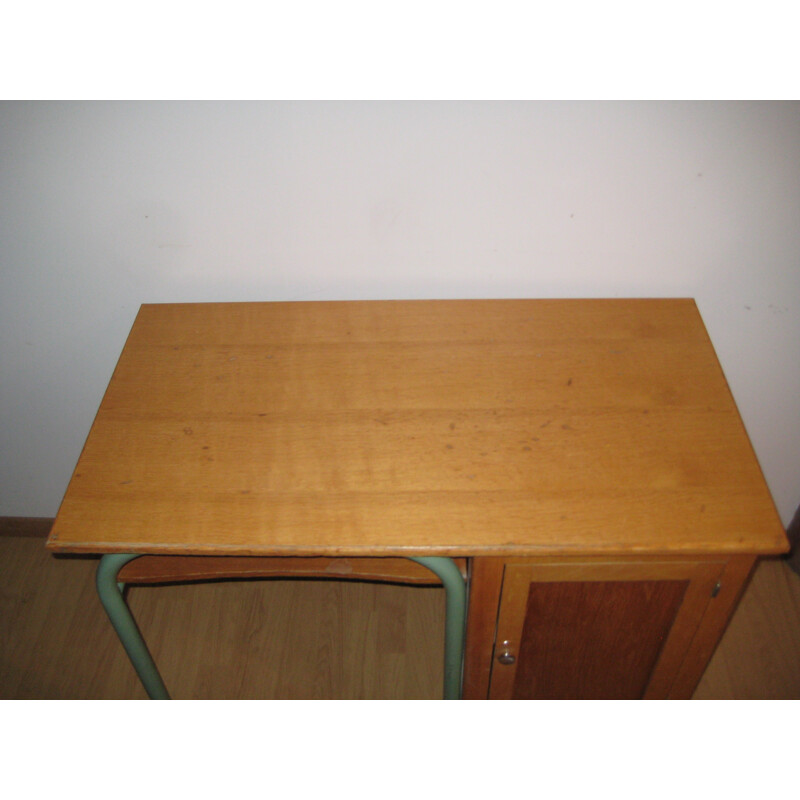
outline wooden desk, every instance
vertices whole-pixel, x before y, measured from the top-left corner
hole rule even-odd
[[[470,558],[471,589],[464,687],[465,697],[612,696],[688,696],[699,679],[757,556],[787,551],[787,539],[693,300],[517,300],[179,304],[141,306],[47,541],[51,551],[236,556],[462,556]],[[565,674],[564,658],[575,665],[567,682],[543,680],[543,672]],[[586,671],[607,676],[597,686]]]

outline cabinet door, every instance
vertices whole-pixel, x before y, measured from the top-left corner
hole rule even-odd
[[[510,564],[505,566],[489,694],[492,699],[625,699],[666,697],[725,564],[717,562]]]

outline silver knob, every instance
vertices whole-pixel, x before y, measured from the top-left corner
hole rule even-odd
[[[508,665],[514,664],[516,659],[514,655],[507,651],[504,651],[499,655],[497,659],[501,664]]]

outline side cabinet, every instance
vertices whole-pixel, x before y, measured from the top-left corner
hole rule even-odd
[[[690,697],[721,635],[753,565],[753,557],[585,559],[473,559],[470,618],[465,665],[464,697],[468,699],[620,699]]]

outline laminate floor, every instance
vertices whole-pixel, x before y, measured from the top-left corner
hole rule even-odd
[[[128,602],[173,698],[266,698],[299,699],[343,698],[427,699],[437,697],[441,692],[444,612],[444,590],[440,587],[414,587],[325,580],[243,580],[189,584],[128,587]],[[0,537],[0,698],[145,698],[144,692],[98,600],[93,582],[97,558],[50,555],[39,538]]]
[[[444,592],[440,587],[413,587],[336,581],[260,580],[129,588],[129,603],[174,698],[253,698],[296,699],[339,698],[434,699],[441,694]],[[145,698],[145,694],[98,601],[93,581],[97,558],[50,555],[39,537],[0,536],[0,699],[40,699]],[[800,699],[800,578],[780,560],[762,561],[694,697],[700,699]]]

